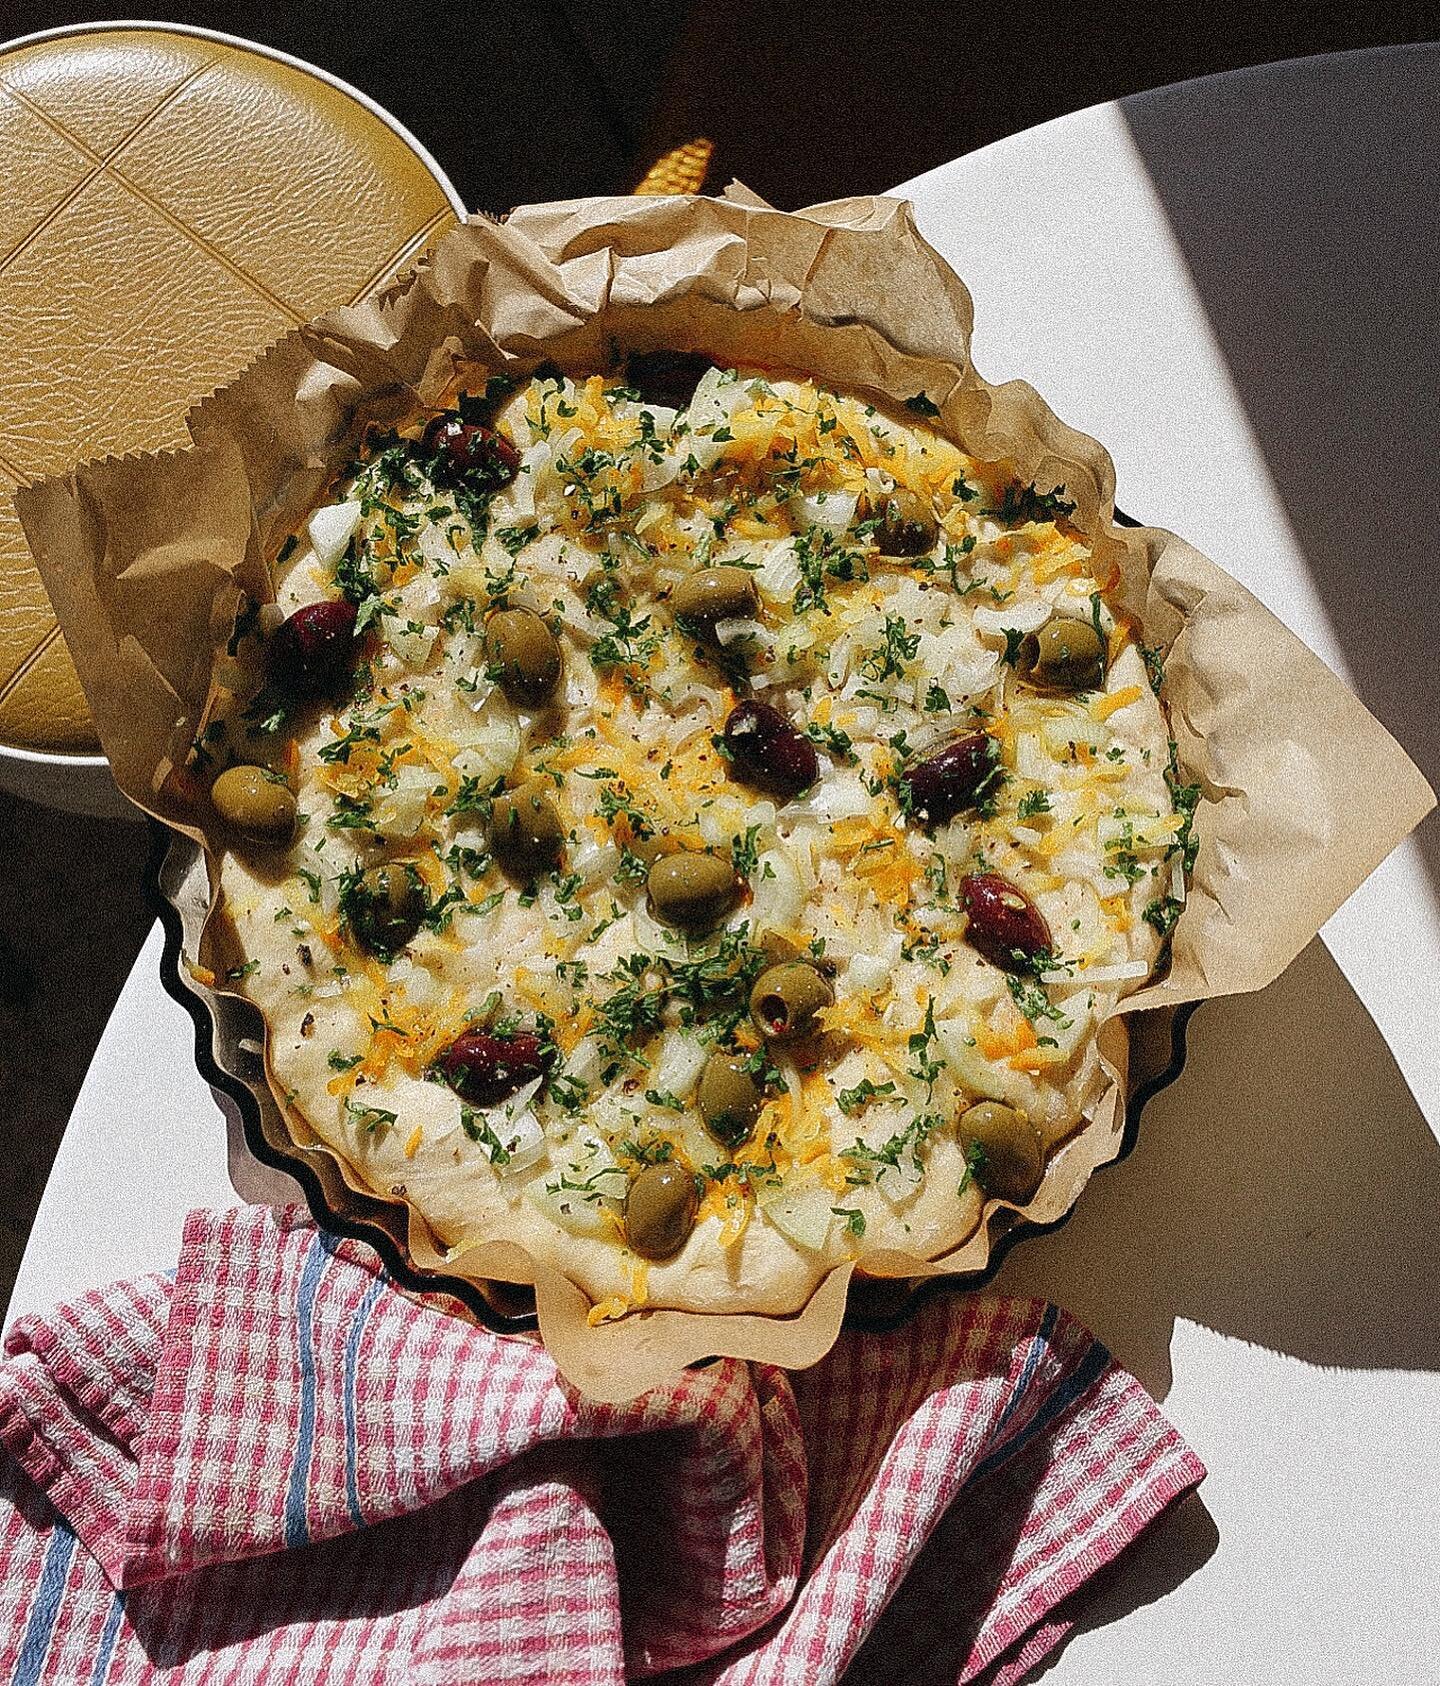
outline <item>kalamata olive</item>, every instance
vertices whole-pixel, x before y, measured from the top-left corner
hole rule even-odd
[[[649,869],[647,886],[651,911],[657,919],[687,932],[698,934],[712,929],[733,909],[740,895],[741,885],[731,862],[703,851],[683,851],[659,857]]]
[[[439,1061],[446,1080],[464,1100],[482,1108],[496,1105],[545,1072],[548,1064],[543,1044],[535,1034],[521,1031],[502,1037],[480,1030],[468,1030],[459,1035]]]
[[[984,873],[966,876],[961,883],[962,903],[969,919],[965,937],[984,957],[1008,972],[1023,971],[1051,948],[1051,935],[1042,914],[1019,888],[999,874]]]
[[[212,807],[225,824],[242,835],[258,842],[274,844],[289,841],[295,829],[297,810],[295,797],[286,785],[265,769],[250,765],[235,765],[222,772],[213,783],[210,794]]]
[[[716,365],[705,354],[667,350],[632,353],[625,365],[625,384],[637,392],[643,402],[678,410],[685,410],[692,400],[697,386],[705,374]]]
[[[312,698],[331,694],[345,684],[354,666],[356,647],[355,630],[357,615],[356,606],[341,598],[308,604],[294,611],[275,631],[266,648],[267,669],[273,681],[292,695]]]
[[[562,655],[559,643],[541,616],[528,608],[515,607],[500,610],[491,615],[485,626],[485,647],[488,660],[496,670],[496,679],[507,698],[518,706],[535,707],[545,702],[554,691],[562,672]]]
[[[984,731],[972,733],[950,742],[933,755],[907,768],[903,776],[913,814],[930,825],[944,824],[963,811],[975,805],[999,783],[999,742]]]
[[[679,582],[672,595],[672,609],[677,619],[699,623],[708,633],[719,620],[753,618],[758,611],[759,602],[753,574],[742,567],[723,565],[697,571]]]
[[[723,744],[732,774],[743,782],[787,799],[796,796],[815,782],[820,768],[815,747],[773,705],[748,699],[738,704],[729,715],[723,731]]]
[[[624,1217],[627,1242],[632,1251],[647,1259],[660,1260],[670,1258],[682,1248],[694,1228],[697,1205],[697,1193],[693,1174],[672,1161],[643,1167],[631,1180],[624,1203]]]
[[[424,446],[437,453],[449,471],[484,489],[497,489],[511,482],[519,471],[520,457],[514,445],[502,435],[480,424],[465,421],[455,414],[443,414],[432,418],[423,435]]]
[[[896,556],[915,556],[925,554],[933,548],[939,536],[938,523],[929,504],[917,494],[904,488],[897,488],[883,502],[880,509],[880,521],[875,533],[876,544],[881,554]]]
[[[791,961],[768,967],[756,980],[750,996],[750,1013],[757,1027],[768,1040],[782,1042],[813,1034],[817,1028],[817,1014],[834,1003],[833,985],[815,967],[804,961]]]
[[[397,953],[415,936],[428,908],[423,886],[416,872],[400,863],[386,863],[365,870],[348,905],[349,922],[358,942],[381,955]]]
[[[1104,678],[1104,646],[1090,622],[1055,617],[1037,632],[1026,636],[1021,643],[1017,663],[1017,672],[1035,685],[1050,689],[1074,692],[1099,688]]]
[[[972,1161],[974,1177],[984,1194],[1022,1204],[1029,1200],[1039,1186],[1044,1168],[1044,1153],[1038,1130],[1022,1112],[1006,1105],[986,1100],[970,1107],[960,1117],[957,1128],[958,1141]]]
[[[734,1149],[750,1137],[764,1100],[762,1085],[750,1068],[750,1056],[717,1050],[709,1056],[700,1076],[696,1099],[701,1118],[711,1135],[724,1146]]]
[[[492,849],[506,871],[527,882],[557,862],[563,849],[565,838],[564,825],[550,797],[548,785],[536,778],[503,793],[494,801],[490,836]]]

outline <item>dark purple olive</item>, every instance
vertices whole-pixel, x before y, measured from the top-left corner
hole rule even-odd
[[[442,1073],[461,1098],[481,1108],[496,1105],[545,1072],[548,1063],[542,1043],[535,1034],[520,1031],[503,1038],[477,1029],[463,1032],[440,1059]]]
[[[513,444],[501,435],[480,424],[463,421],[458,415],[448,414],[434,417],[424,430],[423,443],[441,456],[450,470],[471,480],[481,479],[486,487],[498,488],[512,482],[519,470],[520,456]]]
[[[335,692],[348,680],[354,664],[357,610],[348,600],[336,599],[309,604],[295,611],[276,629],[267,646],[267,665],[271,678],[287,692],[313,698]]]
[[[775,706],[749,699],[737,705],[727,719],[723,734],[724,749],[733,775],[741,781],[789,800],[814,783],[820,770],[815,748]]]
[[[929,825],[941,825],[977,803],[999,783],[999,741],[984,732],[974,732],[949,743],[933,755],[907,769],[902,780],[909,794],[910,811]]]
[[[1042,914],[1019,888],[999,874],[986,873],[966,876],[961,883],[962,902],[969,919],[966,936],[971,945],[994,964],[1009,972],[1027,970],[1036,959],[1051,949],[1051,935]]]
[[[708,371],[716,366],[710,358],[700,353],[658,350],[632,354],[626,361],[624,376],[626,385],[638,393],[642,402],[679,410],[687,408],[692,400],[698,383]]]

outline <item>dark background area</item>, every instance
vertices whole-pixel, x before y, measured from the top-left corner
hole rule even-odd
[[[1434,6],[1080,5],[1018,13],[1014,8],[731,0],[701,4],[304,4],[300,5],[141,3],[144,15],[244,35],[324,67],[377,99],[427,144],[470,206],[498,212],[524,201],[629,189],[659,152],[701,134],[716,142],[711,188],[735,175],[783,208],[886,188],[964,153],[1084,106],[1195,76],[1291,57],[1432,38],[1440,31]],[[151,921],[138,888],[148,845],[143,827],[58,816],[0,794],[0,867],[11,890],[0,929],[0,1091],[9,1098],[7,1155],[0,1183],[0,1305],[4,1302],[56,1145],[107,1016]],[[0,37],[114,16],[117,8],[3,0]]]
[[[734,174],[783,208],[886,188],[965,152],[1084,106],[1187,78],[1288,57],[1431,38],[1440,30],[1435,6],[1400,1],[1352,6],[1280,4],[1071,4],[1062,7],[828,0],[709,0],[709,4],[555,0],[533,4],[353,0],[304,3],[171,4],[141,0],[136,13],[240,34],[309,60],[370,94],[422,138],[471,207],[499,212],[523,201],[627,190],[655,153],[699,134],[717,142],[712,186]],[[6,36],[117,15],[118,7],[10,0],[0,6],[0,31]]]

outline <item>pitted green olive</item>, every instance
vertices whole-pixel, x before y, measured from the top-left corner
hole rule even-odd
[[[750,1067],[750,1056],[717,1050],[709,1056],[700,1076],[696,1099],[701,1117],[710,1134],[725,1146],[733,1149],[749,1138],[757,1121],[763,1098],[763,1088]]]
[[[681,580],[674,590],[671,602],[674,614],[679,619],[697,622],[708,631],[719,621],[755,617],[760,606],[752,572],[739,567],[721,565],[698,571]]]
[[[1022,1204],[1029,1200],[1038,1188],[1044,1169],[1044,1154],[1039,1132],[1022,1111],[990,1100],[969,1107],[961,1116],[956,1129],[960,1146],[972,1160],[974,1177],[984,1194]]]
[[[898,487],[883,502],[880,509],[880,523],[875,532],[876,544],[881,554],[899,556],[923,555],[933,548],[939,537],[939,527],[931,506],[916,493]]]
[[[350,905],[349,920],[356,937],[367,948],[382,955],[397,953],[415,936],[426,913],[427,903],[423,885],[414,869],[392,861],[364,871]]]
[[[740,883],[731,862],[702,851],[684,851],[659,857],[650,868],[647,883],[651,911],[657,919],[687,932],[698,933],[712,929],[733,909],[740,894]]]
[[[779,1042],[798,1038],[814,1033],[817,1028],[817,1014],[834,1003],[834,991],[830,982],[812,965],[804,961],[790,961],[768,967],[756,980],[750,996],[750,1013],[764,1037]]]
[[[1056,618],[1023,640],[1020,647],[1017,669],[1021,676],[1044,688],[1075,692],[1099,688],[1104,678],[1104,651],[1101,639],[1091,623],[1067,618]]]
[[[253,841],[276,844],[288,841],[294,833],[297,811],[296,799],[287,786],[266,770],[254,765],[235,765],[222,772],[211,787],[210,798],[215,812],[228,827]]]
[[[487,657],[507,698],[518,705],[534,707],[546,701],[554,691],[562,672],[562,655],[559,643],[540,615],[527,608],[515,607],[496,611],[485,625],[485,644]]]
[[[672,1162],[644,1166],[632,1179],[625,1199],[624,1216],[627,1243],[632,1251],[647,1259],[660,1260],[670,1258],[683,1247],[694,1227],[697,1205],[695,1177],[683,1167]]]
[[[491,846],[502,867],[514,876],[527,882],[559,861],[565,842],[564,825],[550,797],[549,788],[542,780],[534,779],[503,793],[494,801],[491,824]]]

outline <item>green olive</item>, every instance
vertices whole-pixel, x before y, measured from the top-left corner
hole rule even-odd
[[[739,567],[722,565],[697,571],[679,582],[672,595],[672,608],[676,618],[698,623],[708,631],[720,620],[754,618],[760,605],[752,572]]]
[[[1101,638],[1091,623],[1067,618],[1055,618],[1021,642],[1017,667],[1019,674],[1036,685],[1051,689],[1075,692],[1099,688],[1104,678],[1104,651]]]
[[[657,919],[692,934],[712,930],[734,907],[740,894],[740,882],[730,862],[702,851],[683,851],[662,856],[650,867],[647,883],[651,911]]]
[[[254,765],[235,765],[222,772],[212,785],[210,795],[213,809],[227,826],[253,841],[276,844],[288,841],[294,833],[297,811],[296,800],[288,786],[266,770]]]
[[[755,944],[765,956],[767,965],[777,965],[783,962],[801,960],[804,952],[787,938],[775,931],[767,929],[761,932],[755,939]]]
[[[804,961],[789,961],[768,967],[756,980],[750,996],[750,1013],[757,1027],[767,1039],[779,1042],[814,1034],[818,1012],[835,1002],[832,984],[812,965]]]
[[[1022,1205],[1032,1197],[1039,1185],[1044,1171],[1044,1154],[1039,1132],[1022,1111],[990,1100],[969,1107],[960,1117],[957,1130],[960,1145],[972,1159],[974,1178],[985,1194]]]
[[[491,823],[491,846],[502,867],[513,876],[527,882],[557,863],[564,847],[565,833],[563,823],[549,794],[550,787],[543,780],[533,779],[500,795],[494,802]]]
[[[931,506],[916,493],[899,487],[881,503],[880,522],[875,534],[876,545],[883,555],[912,556],[923,555],[933,548],[939,536],[939,527]]]
[[[694,1228],[697,1204],[697,1194],[694,1176],[683,1167],[672,1162],[644,1166],[632,1179],[625,1199],[624,1216],[627,1242],[632,1251],[647,1259],[660,1260],[670,1258],[682,1248]]]
[[[427,901],[423,886],[415,870],[400,863],[386,863],[364,871],[350,905],[349,920],[356,937],[367,948],[382,955],[397,953],[415,936],[427,911]]]
[[[706,1129],[724,1146],[734,1149],[750,1137],[757,1120],[763,1099],[763,1087],[750,1068],[751,1056],[718,1050],[709,1056],[700,1076],[697,1092],[697,1105]]]
[[[496,671],[497,681],[508,699],[517,705],[535,707],[545,702],[554,691],[562,673],[562,653],[557,639],[540,615],[527,608],[516,607],[496,611],[485,624],[485,643],[487,658]]]

